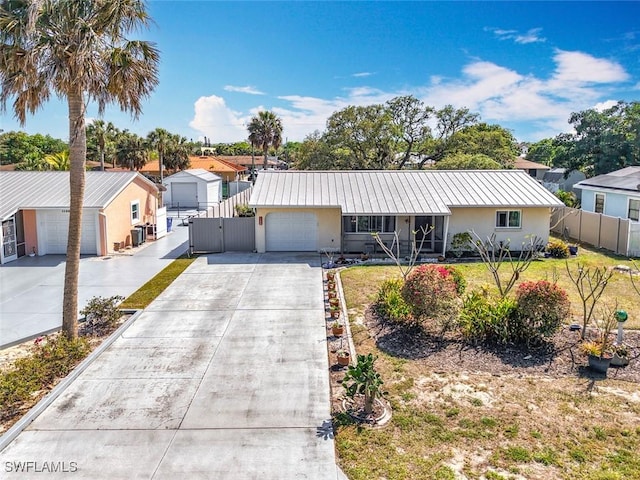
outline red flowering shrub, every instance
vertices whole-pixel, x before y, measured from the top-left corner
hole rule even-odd
[[[555,284],[544,280],[532,282],[524,282],[519,285],[516,292],[517,312],[517,325],[514,331],[514,340],[529,344],[538,342],[547,337],[554,335],[560,328],[564,320],[568,317],[570,309],[570,302],[566,292]]]
[[[429,318],[448,323],[457,314],[458,306],[457,284],[451,272],[444,266],[429,264],[416,267],[407,278],[401,290],[402,296],[411,309],[413,314],[417,318]]]

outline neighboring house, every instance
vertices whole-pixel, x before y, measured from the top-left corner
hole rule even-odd
[[[574,188],[582,190],[582,210],[591,212],[600,213],[613,217],[626,218],[635,221],[640,221],[640,166],[633,166],[584,180],[575,184]]]
[[[424,253],[444,254],[454,234],[472,230],[483,239],[495,233],[497,241],[508,242],[516,250],[534,234],[546,243],[549,234],[550,208],[564,205],[557,198],[524,172],[520,170],[450,171],[390,171],[306,171],[260,172],[248,205],[256,209],[256,248],[258,252],[273,251],[319,251],[328,250],[348,253],[374,251],[378,248],[371,234],[379,231],[386,244],[392,240],[394,231],[398,231],[403,253],[409,251],[413,231],[426,230],[423,246]],[[424,236],[418,232],[418,242]]]
[[[246,167],[220,159],[214,156],[204,156],[200,157],[196,156],[190,156],[190,169],[204,169],[221,177],[224,182],[232,182],[240,180],[240,177],[247,171]]]
[[[568,192],[573,192],[580,200],[582,191],[579,189],[575,189],[574,185],[579,182],[586,179],[586,175],[578,170],[572,170],[567,176],[565,168],[554,168],[545,172],[542,181],[543,186],[553,193],[555,193],[560,190]]]
[[[28,254],[44,255],[49,254],[66,254],[69,217],[69,172],[51,172],[17,171],[13,172],[0,172],[0,220],[2,221],[0,263],[5,263]],[[86,172],[86,180],[82,224],[81,254],[105,256],[117,246],[132,244],[131,230],[150,224],[155,224],[158,220],[157,201],[158,189],[155,184],[136,172]]]
[[[514,162],[514,168],[516,169],[523,170],[529,175],[539,181],[542,181],[544,175],[551,167],[538,163],[527,160],[519,156]]]
[[[209,207],[219,203],[222,199],[222,181],[221,177],[206,170],[202,169],[187,169],[164,178],[164,184],[167,190],[163,196],[164,201],[166,205],[172,208],[195,208],[205,210]]]

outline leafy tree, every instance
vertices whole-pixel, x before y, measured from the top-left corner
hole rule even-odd
[[[393,127],[393,132],[396,137],[395,147],[396,153],[401,153],[398,163],[398,169],[402,169],[408,161],[412,153],[420,148],[431,134],[431,130],[428,124],[428,122],[434,113],[434,108],[425,106],[423,102],[412,96],[399,96],[387,102],[387,107]]]
[[[526,157],[527,160],[549,166],[554,165],[557,152],[560,146],[558,142],[554,141],[554,139],[547,138],[535,143],[531,144],[528,149]]]
[[[577,197],[575,193],[562,190],[558,190],[554,195],[560,200],[567,206],[573,208],[579,208],[579,202]]]
[[[9,99],[14,97],[13,112],[23,126],[28,113],[34,113],[53,94],[67,101],[69,116],[70,194],[70,217],[64,287],[62,331],[70,338],[77,338],[78,286],[82,214],[85,180],[86,144],[85,112],[87,101],[96,101],[100,115],[109,103],[115,102],[124,110],[131,111],[135,118],[142,109],[141,101],[149,95],[158,82],[157,75],[158,51],[151,43],[126,39],[125,35],[148,24],[149,20],[142,1],[134,0],[109,0],[5,1],[0,5],[0,43],[2,50],[0,57],[0,104],[4,110]]]
[[[451,136],[447,150],[451,153],[474,154],[483,154],[497,161],[502,167],[509,168],[513,166],[514,160],[519,155],[519,149],[517,141],[511,132],[498,125],[489,125],[485,123],[480,123],[469,126],[467,126],[456,132]]]
[[[0,164],[16,164],[27,161],[33,164],[43,159],[45,155],[52,153],[58,153],[66,149],[67,145],[63,141],[55,139],[48,135],[44,136],[40,134],[30,135],[24,132],[18,132],[12,131],[0,134]]]
[[[28,157],[25,161],[15,164],[15,170],[20,171],[42,171],[49,170],[49,166],[47,162],[44,158],[36,157]]]
[[[161,128],[157,128],[147,135],[147,143],[149,147],[157,152],[159,165],[159,171],[160,183],[162,183],[163,177],[163,170],[165,166],[164,161],[164,157],[166,152],[170,147],[173,140],[170,133],[165,129]]]
[[[579,169],[589,176],[607,173],[627,166],[640,164],[640,102],[619,102],[618,104],[601,112],[594,109],[573,113],[569,120],[575,130],[575,134],[563,134],[556,137],[556,143],[562,148],[556,153],[555,162],[558,166],[563,166],[569,169]]]
[[[328,143],[324,139],[320,132],[317,129],[306,137],[300,146],[294,164],[294,168],[302,170],[327,170],[336,168],[336,158]]]
[[[248,125],[249,141],[252,146],[258,147],[262,150],[264,158],[263,168],[267,170],[268,162],[267,157],[269,148],[272,147],[277,150],[280,146],[282,142],[282,126],[281,119],[272,112],[268,111],[260,111],[257,116],[253,117]]]
[[[435,165],[435,168],[442,170],[476,170],[501,169],[503,166],[491,158],[483,154],[474,154],[456,153],[458,154],[449,155]]]
[[[350,106],[331,115],[327,121],[327,130],[324,135],[325,139],[333,149],[343,149],[345,154],[340,156],[348,162],[337,167],[356,170],[371,169],[385,169],[391,165],[393,157],[393,128],[388,110],[382,105],[376,104],[367,106]]]
[[[450,150],[451,140],[454,135],[461,130],[476,123],[479,118],[479,114],[471,113],[468,108],[455,109],[452,105],[448,105],[435,112],[435,116],[437,123],[435,130],[435,134],[427,138],[422,149],[425,154],[418,167],[423,168],[427,161],[440,161]]]

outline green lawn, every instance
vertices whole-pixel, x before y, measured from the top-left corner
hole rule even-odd
[[[184,256],[175,260],[130,296],[121,304],[119,308],[124,309],[141,309],[145,308],[161,293],[194,261],[196,257],[188,257]]]
[[[576,287],[572,284],[567,272],[567,266],[575,273],[578,267],[593,268],[610,267],[618,265],[634,266],[629,260],[591,249],[581,247],[577,256],[566,260],[556,259],[543,259],[534,261],[528,269],[521,276],[518,282],[544,279],[557,282],[568,293],[572,307],[572,314],[577,322],[581,320],[582,305]],[[399,270],[394,266],[362,266],[349,269],[343,272],[342,279],[348,279],[350,288],[346,293],[348,307],[363,311],[366,306],[374,300],[378,285],[387,278],[400,277]],[[616,271],[608,285],[601,300],[603,305],[617,306],[629,313],[629,319],[625,327],[640,330],[640,295],[634,289],[628,274]],[[456,263],[455,267],[462,272],[467,282],[467,291],[485,287],[497,294],[492,276],[482,262],[476,263]],[[504,264],[500,269],[502,277],[509,278],[509,264]],[[640,289],[640,276],[636,282]]]
[[[394,413],[391,422],[385,428],[372,430],[338,422],[335,440],[340,465],[351,480],[387,479],[392,480],[448,479],[529,480],[565,479],[578,480],[640,480],[640,401],[637,383],[617,381],[614,377],[596,381],[578,376],[555,378],[543,375],[529,375],[516,369],[512,374],[494,375],[480,371],[435,371],[420,361],[395,357],[380,350],[362,322],[364,311],[375,298],[378,285],[386,278],[399,276],[397,268],[389,266],[359,266],[342,270],[341,275],[353,337],[359,354],[373,353],[379,357],[376,366],[383,378]],[[634,291],[626,274],[616,273],[603,300],[616,302],[630,313],[629,327],[640,328],[640,296]],[[554,279],[568,291],[576,314],[577,298],[567,277],[564,260],[544,260],[533,263],[520,280]],[[626,264],[630,262],[581,247],[578,257],[567,260],[571,269],[579,264],[592,267]],[[467,278],[468,290],[490,283],[490,276],[482,263],[457,265]]]

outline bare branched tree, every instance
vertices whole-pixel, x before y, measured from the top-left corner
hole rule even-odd
[[[377,231],[371,234],[383,251],[396,265],[400,271],[402,277],[405,281],[415,266],[427,236],[434,228],[434,226],[420,226],[418,230],[412,231],[411,248],[409,255],[404,263],[401,253],[400,246],[400,231],[394,231],[391,246],[386,245]],[[420,241],[417,240],[417,234],[422,232],[422,237]]]
[[[583,314],[581,339],[585,339],[587,326],[593,317],[593,313],[613,274],[613,271],[604,266],[601,268],[593,268],[585,267],[578,262],[576,272],[572,272],[567,261],[566,263],[566,269],[570,279],[578,291],[582,304],[582,308]]]
[[[491,274],[501,297],[504,298],[511,290],[515,285],[519,278],[521,273],[527,270],[531,263],[542,249],[544,245],[543,240],[534,235],[529,237],[527,243],[523,243],[517,257],[513,258],[509,243],[495,240],[497,235],[493,234],[484,241],[473,229],[471,232],[476,239],[473,245],[478,252],[484,264]],[[503,265],[506,265],[509,270],[509,279],[503,280],[500,270]]]

